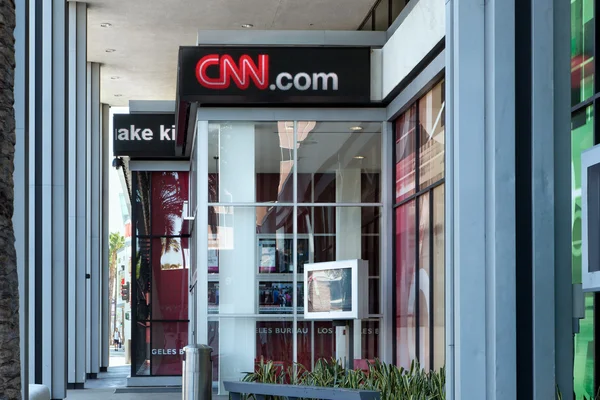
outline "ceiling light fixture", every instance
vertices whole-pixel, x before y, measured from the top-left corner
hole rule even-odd
[[[110,53],[117,51],[114,49],[106,49],[105,52]]]
[[[244,28],[249,29],[247,28],[252,28],[255,26],[252,24],[242,24],[241,27]]]
[[[360,126],[354,126],[350,128],[350,130],[355,131],[360,131],[364,129]]]
[[[365,158],[366,157],[358,155],[353,157],[356,158],[354,159],[361,160]]]
[[[107,28],[112,26],[112,24],[107,22],[103,23],[101,23],[100,26],[104,28]]]

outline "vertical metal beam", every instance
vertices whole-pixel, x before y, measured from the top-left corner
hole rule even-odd
[[[396,334],[393,329],[395,317],[393,303],[393,288],[395,284],[393,270],[394,263],[393,256],[394,241],[393,226],[393,221],[395,217],[393,209],[393,199],[394,193],[393,172],[395,165],[393,158],[394,137],[393,124],[385,121],[382,126],[381,188],[381,200],[383,204],[380,225],[380,250],[381,254],[380,273],[380,305],[383,316],[380,329],[381,337],[379,345],[379,354],[382,361],[389,363],[393,362],[393,342]]]
[[[16,2],[15,55],[16,68],[15,73],[14,100],[16,136],[14,167],[14,186],[15,194],[14,198],[19,200],[14,202],[14,212],[13,221],[19,278],[19,295],[20,305],[19,309],[20,325],[20,348],[22,399],[29,399],[28,385],[29,381],[29,293],[28,210],[29,198],[28,137],[28,106],[29,102],[27,92],[29,75],[28,64],[28,5],[26,1]]]
[[[66,86],[67,88],[67,39],[66,2],[57,2],[51,1],[44,4],[52,7],[49,11],[52,17],[52,70],[51,81],[47,82],[51,93],[52,107],[50,108],[52,115],[51,120],[52,124],[44,127],[50,129],[51,145],[43,150],[52,154],[49,158],[51,165],[51,231],[51,241],[47,237],[39,239],[51,242],[51,263],[47,266],[50,270],[51,279],[44,281],[43,290],[48,287],[51,293],[50,310],[43,313],[50,316],[51,329],[50,349],[43,352],[51,357],[44,363],[51,366],[51,394],[53,399],[61,399],[66,397],[67,370],[67,303],[68,293],[67,289],[68,273],[66,252],[67,246],[67,223],[68,215],[67,208],[66,161],[67,113],[68,107]]]
[[[77,226],[77,159],[77,79],[77,2],[69,2],[68,7],[68,27],[69,31],[68,44],[68,94],[69,98],[68,113],[68,157],[71,161],[68,166],[68,236],[67,240],[68,250],[68,328],[67,337],[70,344],[68,348],[68,386],[74,389],[76,380],[77,323],[76,319],[77,291],[76,273],[77,269],[77,238],[76,234]]]
[[[36,256],[38,252],[35,236],[38,223],[38,213],[36,207],[38,195],[36,177],[36,165],[39,161],[35,150],[42,145],[36,142],[39,136],[39,126],[41,121],[38,121],[40,109],[40,91],[38,86],[41,81],[41,68],[36,68],[38,60],[41,64],[40,47],[35,45],[40,36],[41,24],[36,23],[36,19],[41,13],[41,8],[38,0],[29,1],[28,19],[29,37],[28,43],[29,61],[28,67],[29,79],[27,91],[29,100],[28,131],[29,142],[27,150],[29,155],[28,164],[28,180],[30,200],[28,206],[29,221],[28,225],[29,279],[28,285],[29,293],[29,333],[28,340],[30,344],[28,359],[30,383],[41,383],[39,365],[35,363],[38,359],[39,343],[36,339],[38,335],[36,328],[40,326],[39,316],[35,312],[38,303],[39,294],[36,290],[37,274],[38,269]]]
[[[88,174],[89,196],[87,217],[90,225],[88,231],[89,235],[90,257],[89,309],[90,313],[89,328],[89,347],[90,361],[88,374],[90,378],[96,378],[100,368],[100,356],[101,346],[100,342],[101,316],[101,298],[100,291],[101,287],[100,228],[100,192],[101,188],[100,151],[100,131],[101,127],[100,110],[100,65],[96,63],[88,63],[88,108],[89,128],[88,133],[90,142],[88,146],[90,170]]]
[[[100,160],[101,172],[101,194],[100,198],[101,230],[100,240],[101,244],[100,260],[102,269],[102,292],[101,296],[102,316],[101,355],[101,366],[102,370],[106,370],[109,366],[109,342],[111,333],[110,330],[110,315],[112,307],[110,303],[109,284],[109,258],[108,254],[109,224],[109,181],[109,139],[111,135],[109,128],[110,106],[106,104],[102,104],[101,109],[102,120],[101,141],[101,156]],[[122,335],[124,330],[121,330]]]
[[[52,290],[52,285],[42,283],[53,282],[52,270],[53,252],[52,240],[53,232],[52,226],[53,206],[52,185],[53,169],[52,154],[53,108],[53,86],[52,81],[54,76],[53,49],[53,41],[54,37],[52,4],[52,0],[42,0],[41,8],[42,12],[40,18],[36,20],[36,24],[40,22],[43,36],[41,44],[42,50],[42,58],[36,67],[41,69],[41,82],[36,83],[40,85],[42,97],[41,122],[39,144],[36,155],[40,164],[37,172],[39,196],[36,200],[36,208],[41,213],[36,217],[40,227],[35,232],[36,247],[41,251],[36,256],[36,265],[38,269],[39,279],[36,283],[36,290],[41,296],[40,303],[36,304],[36,313],[41,313],[41,327],[37,327],[36,331],[41,340],[37,342],[41,347],[41,357],[35,361],[41,363],[41,379],[46,386],[51,387],[53,370],[51,361],[52,357],[52,329],[53,325],[52,310],[53,303]],[[36,375],[36,381],[39,381],[40,377]]]
[[[553,117],[555,109],[554,98],[554,13],[553,0],[531,0],[531,16],[532,20],[531,43],[532,54],[531,61],[531,96],[532,150],[531,154],[532,174],[531,179],[532,189],[532,293],[533,317],[532,321],[533,369],[533,399],[539,400],[553,398],[555,394],[554,365],[555,357],[555,276],[554,271],[555,253],[546,249],[555,248],[554,203],[554,121]],[[570,290],[561,297],[561,302],[570,304],[572,299]],[[560,133],[568,136],[568,129]],[[561,94],[568,98],[569,92]],[[568,207],[563,211],[569,215]],[[569,188],[565,188],[565,193],[569,193]]]
[[[446,130],[447,171],[446,178],[447,227],[446,231],[447,259],[447,349],[449,370],[447,396],[451,400],[474,398],[499,399],[516,398],[515,367],[515,269],[514,240],[515,224],[514,107],[514,5],[498,0],[482,3],[476,0],[447,0],[447,49],[448,59],[446,103],[448,107]]]
[[[571,292],[572,288],[571,219],[571,175],[570,144],[570,26],[570,3],[560,0],[554,0],[553,5],[554,10],[553,49],[553,74],[553,86],[554,108],[548,118],[553,118],[554,126],[554,229],[555,235],[554,242],[555,294],[557,301],[555,301],[555,379],[565,398],[570,398],[573,391],[573,359],[574,355],[572,323],[573,310]]]
[[[76,151],[73,157],[76,174],[76,244],[77,250],[76,257],[76,267],[74,283],[76,291],[75,296],[76,301],[75,310],[75,339],[69,343],[75,348],[75,380],[73,381],[75,388],[83,389],[83,384],[86,378],[86,361],[89,357],[87,351],[86,342],[89,335],[87,328],[86,296],[87,290],[87,232],[86,228],[87,222],[86,214],[87,188],[87,96],[87,7],[85,3],[75,2],[70,4],[76,4],[76,49],[75,66],[76,72],[75,81],[76,111],[75,131],[76,141]]]

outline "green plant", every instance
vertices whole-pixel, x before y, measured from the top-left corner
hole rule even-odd
[[[243,381],[248,382],[275,383],[285,383],[300,385],[370,390],[375,390],[381,392],[381,400],[445,400],[445,369],[441,367],[439,371],[426,371],[422,369],[417,361],[413,361],[408,370],[376,360],[368,365],[368,370],[345,370],[336,359],[319,359],[316,363],[314,369],[310,371],[300,364],[294,364],[285,371],[280,367],[274,365],[272,361],[265,362],[261,359],[256,371],[244,377]],[[278,398],[266,397],[270,400],[282,400]]]

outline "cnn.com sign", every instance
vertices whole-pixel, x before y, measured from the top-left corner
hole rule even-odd
[[[370,48],[312,47],[279,47],[247,48],[181,47],[179,57],[178,93],[181,101],[197,101],[205,103],[267,103],[280,104],[285,102],[366,103],[370,101]]]

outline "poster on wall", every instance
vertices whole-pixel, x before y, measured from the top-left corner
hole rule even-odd
[[[219,282],[208,282],[208,314],[217,314],[219,311]]]
[[[259,273],[272,273],[276,272],[277,243],[275,239],[261,239],[259,242]]]
[[[208,249],[208,273],[219,273],[219,263],[218,250],[216,249]]]
[[[258,243],[258,272],[262,274],[279,273],[294,273],[294,256],[293,245],[294,243],[292,238],[259,238]],[[297,253],[298,273],[304,273],[304,265],[310,262],[309,242],[308,238],[299,238],[297,242]]]
[[[293,312],[293,282],[259,282],[259,314],[284,314]],[[303,313],[304,295],[304,286],[302,282],[298,282],[298,311]]]

